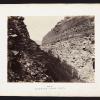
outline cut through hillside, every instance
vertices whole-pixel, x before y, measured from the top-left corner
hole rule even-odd
[[[8,82],[70,82],[74,79],[78,80],[78,75],[76,69],[69,64],[68,65],[65,61],[61,62],[60,58],[57,58],[53,56],[50,50],[49,53],[48,53],[43,50],[41,50],[39,45],[33,40],[31,40],[26,26],[24,23],[24,17],[18,16],[9,16],[8,19],[8,69]],[[67,67],[67,71],[66,69]]]

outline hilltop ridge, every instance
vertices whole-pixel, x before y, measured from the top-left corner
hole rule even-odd
[[[91,33],[93,33],[94,29],[94,17],[92,16],[75,16],[73,17],[65,17],[64,20],[62,20],[56,24],[54,28],[50,31],[47,33],[48,34],[44,36],[42,41],[42,45],[44,45],[52,43],[57,43],[55,42],[66,40],[67,38],[71,38],[76,36],[80,36],[78,35],[82,36],[87,35]]]

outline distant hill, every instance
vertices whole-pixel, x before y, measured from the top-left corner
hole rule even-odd
[[[42,43],[42,41],[36,40],[34,41],[39,45],[43,44]]]

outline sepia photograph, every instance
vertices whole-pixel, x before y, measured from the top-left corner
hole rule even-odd
[[[94,78],[95,70],[95,16],[88,15],[88,16],[84,15],[80,16],[71,16],[65,15],[67,16],[8,16],[7,19],[7,36],[8,34],[7,41],[8,41],[7,48],[7,81],[10,82],[40,82],[56,82],[75,83],[94,83],[95,81],[95,76]]]
[[[93,97],[94,96],[100,96],[100,69],[99,65],[100,61],[100,32],[100,5],[96,4],[38,4],[24,4],[16,5],[6,5],[0,6],[0,37],[0,95],[7,96],[39,96],[44,97],[42,96],[70,97],[75,96],[75,97],[79,96],[80,97],[89,96]]]

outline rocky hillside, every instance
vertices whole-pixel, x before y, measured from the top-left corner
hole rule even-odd
[[[31,40],[25,24],[24,23],[24,17],[16,16],[11,16],[9,17],[8,18],[8,81],[11,82],[66,82],[64,81],[69,82],[74,78],[78,79],[77,78],[77,72],[74,70],[73,72],[72,66],[69,65],[64,62],[61,62],[59,58],[55,58],[50,52],[49,54],[40,49],[39,45],[37,45],[35,41]],[[67,72],[65,69],[67,65]]]
[[[49,32],[48,33],[43,39],[41,48],[45,51],[47,52],[51,52],[56,58],[60,58],[62,62],[65,61],[66,63],[71,65],[76,70],[78,74],[78,78],[83,82],[94,82],[95,63],[94,50],[94,42],[95,44],[94,35],[94,17],[92,16],[76,16],[74,17],[65,17],[64,20],[61,21],[57,23],[57,25]],[[72,81],[76,81],[76,82],[78,81],[73,79]],[[66,69],[67,71],[67,68]]]

